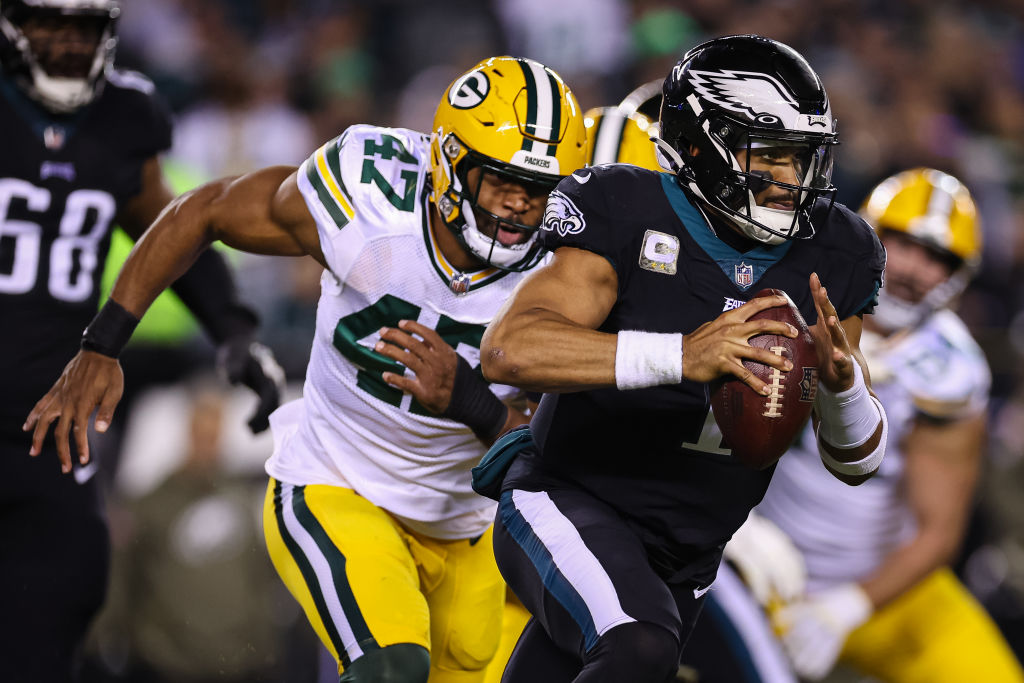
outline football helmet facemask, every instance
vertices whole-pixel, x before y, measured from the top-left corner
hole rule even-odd
[[[589,166],[607,163],[626,163],[657,171],[661,171],[651,138],[652,134],[656,134],[656,129],[648,118],[639,113],[625,114],[616,106],[589,109],[584,115],[584,122],[587,132],[587,158]]]
[[[702,43],[686,53],[663,82],[658,147],[663,166],[677,173],[681,182],[709,209],[734,223],[748,238],[775,245],[787,239],[812,237],[814,231],[809,211],[820,198],[832,203],[836,189],[831,184],[833,146],[837,144],[836,127],[821,80],[801,55],[782,43],[755,34],[722,37]],[[758,205],[756,198],[768,190],[771,197],[786,197],[776,203],[792,205],[792,210]],[[769,161],[752,168],[751,159],[764,157],[767,149]],[[769,169],[778,162],[771,159],[787,159],[775,174]]]
[[[894,296],[884,287],[880,290],[873,320],[889,332],[915,327],[937,310],[948,306],[964,289],[979,267],[982,247],[982,233],[976,206],[968,190],[957,178],[937,170],[928,168],[914,168],[886,178],[871,191],[860,209],[861,216],[871,224],[882,237],[887,232],[897,232],[926,247],[938,258],[951,266],[951,276],[934,287],[918,302],[910,302]]]
[[[527,225],[502,218],[478,205],[478,197],[482,179],[471,189],[468,179],[470,169],[477,168],[543,193],[550,192],[562,178],[586,164],[586,137],[582,114],[574,95],[556,73],[534,60],[504,56],[486,59],[455,80],[447,89],[436,111],[431,141],[432,199],[445,225],[452,230],[464,248],[486,264],[505,270],[526,270],[538,262],[542,253],[536,237],[540,225]],[[499,224],[530,235],[522,244],[504,245],[496,239]],[[477,226],[488,223],[496,227],[493,237]]]
[[[91,102],[101,90],[106,70],[112,63],[117,42],[116,25],[120,10],[116,0],[0,0],[0,59],[4,69],[29,96],[54,113],[70,113]],[[29,26],[33,23],[44,24],[54,36],[51,41],[66,39],[58,25],[64,22],[80,22],[82,36],[95,34],[96,42],[89,55],[53,55],[33,49]]]

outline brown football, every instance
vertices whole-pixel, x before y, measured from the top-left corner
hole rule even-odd
[[[770,308],[754,315],[749,320],[766,318],[788,322],[800,331],[794,339],[774,334],[763,334],[750,338],[749,345],[770,350],[791,359],[794,370],[784,372],[758,362],[745,361],[744,366],[769,385],[771,393],[764,397],[736,378],[725,380],[712,392],[712,409],[726,446],[730,448],[734,457],[749,467],[763,469],[776,462],[799,435],[810,415],[817,388],[818,364],[815,346],[807,325],[791,298],[789,305]],[[782,290],[766,289],[756,293],[755,298],[774,295],[788,296]]]

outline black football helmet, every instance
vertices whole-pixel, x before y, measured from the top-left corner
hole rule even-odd
[[[688,51],[663,82],[658,146],[664,166],[676,172],[680,180],[706,207],[736,224],[745,235],[760,242],[777,245],[786,239],[811,237],[815,231],[809,219],[810,209],[820,198],[832,203],[836,189],[831,184],[833,146],[837,144],[836,126],[821,79],[798,52],[778,41],[755,35],[739,35],[712,39]],[[769,147],[787,148],[798,183],[779,182],[770,171],[750,169],[751,152]],[[758,205],[754,198],[774,185],[793,196],[793,211]],[[743,166],[736,154],[745,150]]]
[[[106,69],[112,64],[117,42],[116,25],[120,10],[116,0],[0,0],[0,61],[6,74],[11,77],[24,92],[48,109],[57,113],[70,113],[91,102],[103,86]],[[83,35],[95,36],[95,47],[87,54],[50,53],[42,54],[34,48],[25,29],[31,22],[47,25],[52,40],[60,40],[61,30],[53,28],[63,22],[78,22],[85,31]]]

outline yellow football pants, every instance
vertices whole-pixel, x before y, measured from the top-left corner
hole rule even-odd
[[[1018,683],[1024,681],[1024,672],[998,629],[984,610],[947,567],[932,573],[913,588],[879,611],[865,624],[852,633],[844,646],[841,661],[874,678],[893,683]]]
[[[523,630],[532,616],[510,589],[508,590],[502,620],[502,628],[500,641],[495,656],[487,667],[484,683],[500,683],[504,669]]]
[[[418,535],[403,527],[397,520],[350,489],[324,485],[294,486],[271,479],[264,505],[264,526],[268,549],[275,568],[304,611],[317,634],[339,663],[339,672],[363,654],[397,643],[415,643],[430,651],[430,683],[483,683],[485,668],[495,654],[501,633],[505,587],[493,558],[491,529],[476,540],[443,541]]]

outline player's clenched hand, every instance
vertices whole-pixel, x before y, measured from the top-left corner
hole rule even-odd
[[[683,338],[683,377],[698,382],[709,382],[723,376],[733,375],[758,392],[766,395],[769,391],[768,386],[743,365],[743,360],[750,360],[785,371],[791,370],[792,365],[790,361],[767,350],[750,346],[748,341],[751,337],[763,334],[776,334],[794,338],[798,335],[796,328],[785,322],[766,319],[748,320],[754,314],[772,307],[788,305],[787,299],[781,296],[757,297],[737,308],[722,313],[714,320],[704,324]]]
[[[818,319],[810,329],[817,351],[819,366],[819,379],[833,394],[851,388],[854,380],[853,359],[850,345],[837,313],[816,273],[810,275],[810,286]]]
[[[384,381],[410,394],[429,411],[438,415],[447,409],[451,400],[458,360],[457,352],[433,330],[415,321],[402,320],[397,328],[386,327],[380,330],[381,341],[376,344],[375,351],[397,362],[411,370],[415,376],[387,372],[382,373]]]
[[[269,427],[269,416],[278,407],[285,392],[285,373],[276,360],[271,350],[258,342],[253,341],[250,334],[245,333],[227,339],[217,350],[217,366],[232,385],[243,384],[253,390],[259,398],[258,405],[248,421],[248,425],[253,433],[260,433]]]
[[[61,376],[49,391],[35,405],[23,426],[24,431],[34,430],[30,456],[38,455],[51,424],[57,419],[54,435],[63,473],[70,472],[72,465],[69,436],[73,431],[79,462],[83,465],[89,461],[88,432],[89,417],[97,406],[96,429],[102,433],[108,428],[115,408],[122,395],[124,386],[123,373],[117,359],[93,352],[81,350],[66,366]]]

